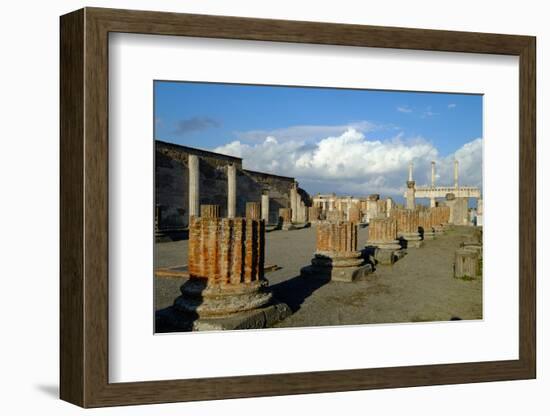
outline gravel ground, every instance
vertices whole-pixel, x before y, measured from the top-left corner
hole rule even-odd
[[[295,327],[350,324],[443,321],[454,319],[482,319],[482,278],[468,281],[453,278],[452,267],[455,249],[474,231],[472,227],[456,227],[434,240],[424,242],[424,247],[417,249],[408,249],[407,255],[392,266],[377,266],[375,272],[363,280],[350,283],[323,283],[315,279],[304,279],[299,277],[300,268],[309,264],[315,248],[315,227],[300,230],[271,232],[266,234],[266,264],[276,264],[282,269],[266,274],[275,296],[290,306],[294,313],[276,326],[281,327]],[[156,267],[162,267],[187,264],[187,241],[156,244]],[[186,279],[168,278],[155,278],[155,305],[157,310],[170,306],[179,294],[179,288]],[[358,235],[360,248],[366,242],[369,228],[360,228]]]

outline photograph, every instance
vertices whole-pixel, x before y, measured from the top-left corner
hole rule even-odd
[[[432,322],[483,319],[483,95],[418,91],[403,91],[155,80],[153,117],[155,161],[154,272],[155,333]]]

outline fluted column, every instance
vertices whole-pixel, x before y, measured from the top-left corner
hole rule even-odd
[[[246,205],[246,218],[249,219],[256,220],[260,220],[261,216],[261,207],[260,203],[256,202],[247,202]]]
[[[200,208],[201,214],[199,215],[203,218],[218,218],[220,215],[220,207],[219,205],[209,204],[204,204],[200,206]]]
[[[413,247],[418,248],[422,246],[421,236],[418,231],[419,229],[419,211],[406,209],[393,209],[393,215],[397,222],[397,230],[398,234],[406,243],[406,247],[409,248]]]
[[[189,255],[188,266],[190,278],[181,288],[182,295],[175,302],[174,307],[184,312],[190,312],[203,317],[216,317],[250,310],[266,305],[272,296],[265,289],[267,282],[264,278],[265,235],[265,225],[263,221],[247,220],[240,218],[210,218],[192,217],[189,228]]]
[[[370,221],[368,227],[368,240],[366,245],[367,253],[373,256],[377,263],[384,264],[392,264],[402,255],[401,246],[397,238],[397,223],[395,217],[389,218],[377,218]]]
[[[360,223],[362,219],[362,214],[358,204],[356,203],[352,203],[349,208],[348,215],[348,220],[355,223]]]
[[[323,278],[331,280],[350,282],[357,278],[364,276],[372,271],[370,264],[365,265],[360,251],[357,250],[357,224],[349,221],[338,221],[334,222],[320,222],[316,228],[316,250],[310,266],[303,268],[301,272],[303,276]]]

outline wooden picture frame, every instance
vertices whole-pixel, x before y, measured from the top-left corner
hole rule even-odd
[[[62,399],[83,407],[92,407],[327,392],[536,378],[536,273],[536,155],[535,132],[536,125],[535,66],[536,41],[534,37],[524,36],[275,20],[92,8],[86,8],[62,16],[60,22],[61,37],[60,52],[61,75],[60,108],[61,151],[60,274],[60,395]],[[115,32],[355,46],[510,55],[519,56],[520,183],[519,232],[519,360],[514,360],[297,373],[109,384],[108,373],[108,67],[108,35]]]

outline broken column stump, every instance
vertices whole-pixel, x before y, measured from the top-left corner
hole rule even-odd
[[[295,228],[292,223],[292,209],[290,208],[280,208],[279,211],[279,223],[282,230],[292,230]]]
[[[318,223],[316,231],[316,251],[310,265],[302,268],[301,275],[305,277],[312,277],[334,281],[351,282],[366,275],[372,271],[372,266],[364,261],[361,252],[357,250],[357,224],[347,221],[339,221],[331,222],[326,221]]]
[[[433,240],[435,237],[435,232],[433,227],[432,218],[432,208],[427,208],[429,209],[419,211],[419,227],[421,231],[422,239],[425,240]]]
[[[203,204],[201,205],[200,206],[200,216],[203,218],[218,218],[220,215],[220,206],[218,205],[213,205]]]
[[[264,276],[265,236],[265,222],[261,220],[253,220],[241,218],[212,218],[192,217],[189,226],[189,258],[188,262],[189,280],[181,286],[181,296],[176,299],[173,308],[182,314],[180,320],[192,320],[192,330],[206,330],[260,328],[268,326],[288,315],[290,311],[285,304],[276,304],[267,288],[268,283]]]
[[[245,215],[247,219],[256,220],[260,220],[261,216],[261,204],[258,202],[247,202],[245,208]]]
[[[373,256],[377,263],[382,264],[390,265],[403,256],[403,252],[397,238],[397,223],[395,218],[376,218],[369,221],[368,232],[368,240],[366,246],[368,252]]]
[[[435,234],[442,234],[448,226],[450,217],[450,208],[446,206],[439,206],[431,208],[432,216],[432,223],[434,230]]]
[[[454,273],[454,278],[467,279],[473,279],[479,276],[481,273],[480,257],[478,253],[474,251],[462,248],[455,252]]]
[[[392,212],[392,216],[396,219],[397,225],[397,231],[398,235],[403,242],[406,248],[419,248],[423,245],[419,231],[419,211],[411,209],[394,209]]]

